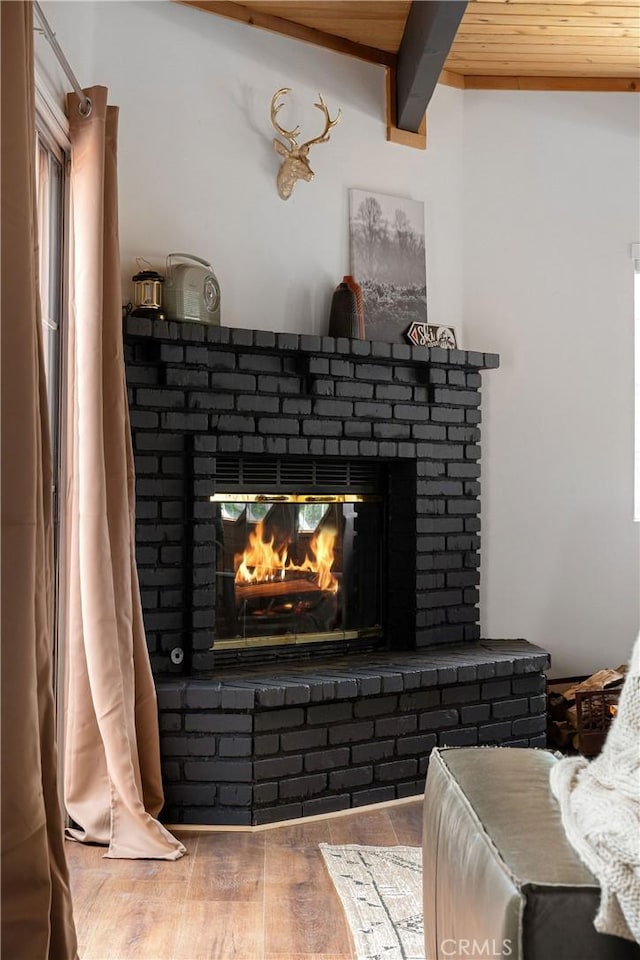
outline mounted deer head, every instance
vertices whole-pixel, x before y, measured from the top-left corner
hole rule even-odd
[[[329,131],[342,119],[342,112],[340,108],[334,120],[330,119],[328,109],[322,97],[319,93],[319,102],[313,105],[323,112],[325,119],[325,126],[321,135],[298,146],[297,139],[300,133],[300,127],[296,126],[293,130],[287,131],[277,123],[277,115],[283,104],[277,102],[280,97],[290,92],[290,88],[282,88],[274,94],[271,103],[271,120],[274,127],[279,134],[289,142],[290,146],[286,147],[278,138],[273,139],[274,150],[283,158],[277,177],[277,188],[280,197],[285,200],[289,198],[297,180],[311,181],[314,177],[314,173],[310,167],[308,157],[309,149],[312,144],[327,142],[330,138]]]

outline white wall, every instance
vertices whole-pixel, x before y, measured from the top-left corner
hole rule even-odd
[[[93,64],[79,78],[83,85],[104,84],[110,88],[110,102],[120,105],[119,173],[121,250],[124,279],[136,272],[135,256],[144,256],[163,271],[166,253],[185,250],[211,260],[221,283],[224,325],[326,334],[331,293],[348,269],[348,187],[358,187],[425,201],[429,309],[434,321],[460,327],[462,318],[461,245],[462,91],[439,87],[430,119],[430,147],[426,153],[385,142],[384,69],[172,3],[46,3],[42,4],[72,65],[85,63],[89,47]],[[281,86],[292,87],[290,112],[281,114],[284,123],[301,121],[306,139],[321,131],[322,116],[312,105],[322,91],[332,113],[341,105],[345,116],[328,143],[312,147],[311,164],[317,176],[313,183],[298,183],[290,200],[281,201],[274,186],[279,160],[273,149],[269,111],[272,94]],[[79,30],[74,21],[77,7],[92,9],[94,23]]]
[[[95,22],[95,4],[88,2],[48,2],[44,1],[40,5],[80,84],[85,85],[91,82],[87,78],[91,75],[94,56]],[[34,49],[36,60],[36,69],[39,81],[43,81],[60,108],[64,109],[65,97],[71,87],[49,43],[40,33],[35,32]],[[40,22],[34,10],[34,27],[39,28]]]
[[[383,69],[171,3],[72,3],[44,0],[44,8],[82,85],[106,84],[120,109],[120,222],[124,278],[135,272],[135,256],[145,256],[161,269],[167,252],[183,249],[211,259],[221,282],[225,325],[325,333],[331,291],[348,267],[347,188],[364,188],[425,200],[429,312],[435,322],[457,325],[465,347],[500,352],[503,366],[484,375],[482,618],[486,637],[522,636],[551,649],[555,675],[580,673],[625,659],[639,623],[639,527],[632,524],[632,275],[628,244],[639,239],[639,103],[633,95],[481,92],[438,87],[429,111],[429,147],[425,153],[385,143]],[[342,104],[345,116],[329,143],[312,149],[315,182],[298,184],[290,201],[281,202],[274,187],[278,161],[272,149],[269,105],[273,91],[286,84],[294,89],[289,117],[315,132],[320,116],[311,104],[320,90],[332,110]]]
[[[639,214],[640,130],[638,102],[633,95],[486,92],[466,91],[465,100],[464,232],[465,322],[469,338],[480,348],[501,353],[501,368],[483,378],[483,494],[482,623],[484,636],[523,636],[552,650],[554,675],[578,674],[626,660],[639,626],[639,525],[633,523],[633,276],[629,245],[640,233]]]

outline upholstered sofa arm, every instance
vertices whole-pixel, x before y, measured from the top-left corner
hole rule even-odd
[[[505,957],[514,960],[631,960],[640,958],[640,949],[635,943],[599,934],[592,925],[599,899],[599,885],[569,844],[561,824],[559,807],[549,788],[549,770],[556,761],[552,754],[541,750],[490,747],[435,750],[431,753],[425,794],[423,848],[426,960],[492,960]]]

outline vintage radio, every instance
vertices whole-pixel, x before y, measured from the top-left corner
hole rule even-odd
[[[205,323],[211,325],[220,325],[220,287],[210,263],[196,256],[182,253],[172,253],[167,256],[164,290],[164,309],[168,319]],[[189,262],[173,263],[176,258]]]

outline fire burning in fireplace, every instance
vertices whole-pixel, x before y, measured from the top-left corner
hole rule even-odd
[[[335,561],[334,546],[336,538],[336,530],[323,528],[314,535],[309,545],[309,549],[301,563],[296,563],[289,553],[291,544],[287,542],[277,547],[274,534],[268,540],[262,520],[249,534],[248,543],[243,552],[235,555],[234,562],[236,584],[272,583],[289,579],[301,579],[295,575],[302,574],[312,581],[319,590],[337,593],[339,589],[339,582],[331,571]]]
[[[298,494],[266,491],[255,493],[218,492],[211,497],[215,512],[216,546],[216,644],[218,649],[304,643],[376,637],[381,635],[381,595],[380,586],[383,528],[382,497],[377,494],[311,492]]]

